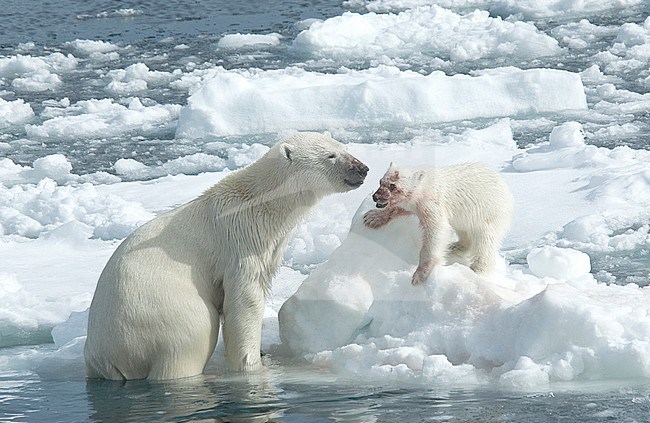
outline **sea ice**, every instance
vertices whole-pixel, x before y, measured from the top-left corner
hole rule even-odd
[[[32,107],[22,99],[18,99],[13,101],[7,101],[1,98],[0,99],[0,128],[5,128],[26,123],[34,117],[34,113]]]
[[[295,39],[291,47],[296,51],[306,53],[318,57],[339,58],[354,57],[358,58],[407,57],[422,53],[454,62],[470,61],[497,55],[515,56],[523,59],[557,54],[560,50],[556,40],[541,32],[533,24],[522,22],[510,22],[490,16],[488,12],[477,10],[463,16],[438,6],[427,6],[404,11],[398,14],[377,14],[373,12],[362,14],[347,12],[342,15],[312,24],[308,30],[302,31]]]
[[[27,136],[38,138],[70,139],[99,138],[107,138],[128,133],[132,134],[145,133],[157,130],[173,123],[180,113],[181,105],[158,105],[144,106],[138,97],[131,99],[127,107],[117,103],[112,99],[90,100],[80,101],[63,110],[64,116],[55,116],[46,120],[41,124],[31,125],[26,125]],[[48,112],[47,107],[44,113]]]
[[[586,16],[608,10],[613,10],[641,4],[644,0],[587,0],[583,1],[567,0],[372,0],[368,1],[360,0],[351,0],[344,2],[350,7],[364,7],[370,11],[383,12],[400,11],[424,6],[437,5],[452,9],[471,9],[476,8],[487,9],[494,13],[504,17],[519,14],[529,18],[537,18],[559,16],[563,18],[571,16]]]
[[[586,108],[586,99],[579,75],[562,71],[543,69],[522,70],[514,68],[503,68],[483,71],[475,76],[461,75],[447,76],[440,72],[424,75],[391,67],[381,66],[373,69],[332,74],[310,72],[295,68],[276,71],[219,71],[191,96],[180,114],[176,134],[180,138],[200,138],[215,136],[278,132],[288,129],[311,130],[377,124],[414,125],[486,117],[508,116]]]
[[[546,277],[551,277],[558,280],[574,279],[589,274],[591,268],[589,256],[583,252],[571,249],[565,249],[552,246],[544,246],[530,251],[527,256],[527,261],[530,271],[536,276],[541,278]]]
[[[219,48],[230,49],[238,49],[250,47],[258,48],[263,47],[274,47],[280,44],[282,36],[278,33],[262,34],[242,34],[239,33],[235,34],[226,34],[219,40],[217,45]]]
[[[98,40],[84,40],[78,39],[65,44],[73,48],[76,52],[87,55],[91,55],[93,53],[108,53],[113,52],[119,49],[119,46],[109,42]]]

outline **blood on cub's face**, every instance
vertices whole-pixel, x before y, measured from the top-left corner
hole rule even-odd
[[[373,195],[372,198],[375,203],[377,208],[384,208],[388,206],[393,206],[401,202],[405,198],[405,194],[399,183],[399,171],[390,169],[389,170],[380,181],[380,186]]]

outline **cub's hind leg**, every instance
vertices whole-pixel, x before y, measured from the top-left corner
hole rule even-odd
[[[446,260],[448,264],[454,263],[469,264],[468,257],[471,251],[472,243],[469,235],[467,231],[463,230],[455,230],[458,240],[450,244],[447,250],[446,256]]]
[[[497,259],[500,246],[500,239],[488,233],[481,233],[476,235],[472,242],[472,260],[470,267],[476,274],[489,274],[494,269]]]

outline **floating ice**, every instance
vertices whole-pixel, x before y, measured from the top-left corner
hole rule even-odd
[[[536,276],[541,278],[546,277],[551,277],[558,280],[574,279],[588,274],[591,270],[590,259],[588,255],[580,251],[549,246],[545,246],[530,251],[527,257],[527,262],[531,272]]]
[[[513,160],[512,166],[516,170],[526,172],[537,170],[560,168],[568,168],[586,165],[601,162],[602,158],[610,151],[605,149],[600,149],[592,145],[586,145],[584,141],[584,134],[582,129],[582,125],[576,122],[567,122],[561,126],[554,128],[549,137],[548,145],[544,144],[534,149],[529,150]]]
[[[493,2],[493,0],[369,0],[348,0],[343,3],[345,7],[356,8],[363,8],[373,12],[397,12],[420,7],[437,5],[446,8],[452,9],[459,8],[478,9],[483,8]]]
[[[80,101],[63,110],[64,116],[56,116],[46,120],[41,125],[26,125],[27,136],[39,138],[57,138],[73,139],[96,138],[107,138],[125,134],[147,133],[158,130],[174,123],[182,107],[178,105],[157,105],[146,106],[137,98],[132,98],[127,107],[117,103],[110,99]]]
[[[69,222],[79,222],[91,228],[90,235],[103,239],[122,239],[146,221],[152,219],[154,215],[145,211],[139,204],[128,202],[117,196],[100,195],[94,186],[88,183],[76,187],[70,186],[59,186],[51,179],[46,177],[35,185],[17,185],[7,189],[0,184],[0,235],[16,235],[32,238],[36,238]],[[49,174],[53,176],[66,177],[66,162],[51,157],[40,159],[41,163],[35,164],[34,172],[38,174]]]
[[[296,51],[308,53],[317,57],[349,58],[376,58],[385,55],[389,57],[407,57],[417,54],[425,54],[456,62],[480,59],[486,57],[507,55],[525,59],[557,54],[560,50],[556,40],[538,31],[533,24],[521,22],[514,23],[491,17],[487,11],[475,11],[466,15],[460,15],[438,6],[407,10],[398,14],[379,14],[373,13],[361,14],[348,12],[325,21],[313,23],[309,29],[301,32],[294,40],[292,47]]]
[[[584,1],[566,0],[373,0],[369,1],[359,0],[353,0],[344,2],[350,7],[365,7],[368,11],[384,12],[397,11],[432,5],[437,5],[448,8],[457,9],[470,9],[475,8],[488,9],[503,16],[515,14],[520,14],[527,17],[538,18],[542,17],[561,16],[565,18],[569,16],[583,16],[598,13],[607,10],[613,10],[642,4],[643,0],[588,0]]]
[[[53,90],[59,87],[62,83],[61,79],[58,75],[59,72],[67,72],[76,67],[78,63],[77,59],[71,55],[65,56],[60,53],[54,53],[43,57],[37,57],[18,55],[6,58],[0,58],[0,78],[11,80],[11,84],[13,88],[19,91],[35,92]]]
[[[7,101],[1,98],[0,99],[0,129],[2,129],[17,125],[26,123],[34,117],[34,113],[33,110],[29,104],[24,102],[24,100],[20,99],[12,101]]]
[[[644,0],[586,0],[582,1],[568,0],[496,0],[490,9],[501,14],[521,14],[526,17],[533,18],[560,16],[564,18],[572,16],[586,16],[608,10],[612,10],[624,8],[642,4]]]
[[[238,49],[250,47],[258,48],[263,47],[273,47],[279,45],[282,37],[279,33],[261,34],[242,34],[238,33],[236,34],[226,34],[218,41],[217,45],[219,48],[232,49]]]
[[[83,14],[77,15],[77,19],[83,20],[87,19],[102,18],[129,18],[138,16],[144,13],[141,9],[123,8],[112,11],[106,11],[93,15],[87,14]]]
[[[10,346],[52,342],[50,331],[55,324],[63,321],[66,317],[66,311],[51,302],[43,301],[24,288],[15,275],[11,274],[0,273],[0,312],[0,348]]]
[[[54,72],[60,72],[72,70],[78,65],[78,60],[71,55],[66,56],[61,53],[51,53],[49,56],[37,57],[19,55],[8,57],[0,57],[0,77],[12,79],[18,77],[26,75],[39,70],[46,70]]]
[[[172,72],[151,71],[144,63],[136,63],[123,70],[112,70],[107,75],[111,80],[106,89],[111,92],[118,94],[129,94],[147,90],[150,85],[155,86],[166,85],[180,76],[183,73],[179,70]]]
[[[59,182],[64,182],[68,180],[72,169],[72,165],[64,155],[60,154],[54,154],[35,160],[33,165],[34,175],[37,179],[49,178]]]
[[[65,44],[68,45],[75,49],[79,53],[87,55],[94,53],[107,53],[114,52],[120,48],[116,45],[109,42],[98,40],[84,40],[78,39]]]
[[[539,113],[586,108],[586,99],[579,75],[561,71],[544,69],[522,70],[514,68],[504,68],[481,72],[476,76],[459,75],[447,76],[440,72],[425,75],[383,66],[361,71],[349,71],[338,74],[322,74],[294,68],[277,71],[220,71],[189,98],[180,115],[176,133],[177,137],[196,138],[212,136],[278,132],[288,129],[309,130],[379,124],[413,125],[485,117],[509,116],[530,113]]]

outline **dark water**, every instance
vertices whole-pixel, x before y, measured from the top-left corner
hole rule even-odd
[[[342,13],[342,2],[329,0],[291,0],[279,2],[268,0],[246,0],[234,2],[219,0],[214,1],[198,0],[179,1],[137,0],[68,0],[63,2],[48,0],[3,0],[0,25],[3,29],[0,39],[0,47],[10,48],[27,41],[53,46],[77,39],[86,39],[125,43],[140,42],[147,39],[159,39],[173,37],[182,42],[191,41],[198,36],[219,36],[225,33],[254,33],[287,32],[298,21],[309,18],[327,18]],[[115,12],[123,9],[133,9],[139,12],[125,17]]]
[[[555,390],[533,393],[504,391],[488,389],[447,388],[431,386],[380,386],[361,383],[335,383],[323,375],[291,372],[275,367],[262,374],[248,377],[215,377],[210,375],[169,382],[134,381],[125,383],[102,381],[65,380],[42,381],[26,379],[21,374],[0,376],[0,421],[31,422],[176,422],[195,421],[228,422],[483,422],[646,422],[650,417],[650,385],[628,385],[614,387],[582,385],[579,391],[557,385]]]

